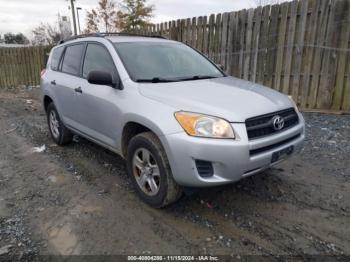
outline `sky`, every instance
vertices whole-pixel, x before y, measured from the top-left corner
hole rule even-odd
[[[57,16],[59,12],[62,15],[71,15],[71,12],[68,8],[69,4],[69,0],[0,0],[0,34],[2,35],[7,32],[21,32],[30,38],[32,29],[39,25],[41,22],[54,24],[57,23]],[[155,15],[151,21],[155,23],[168,21],[180,18],[185,18],[197,16],[230,11],[234,11],[242,9],[255,7],[255,0],[148,0],[148,3],[155,5]],[[86,10],[90,10],[97,6],[98,0],[76,0],[76,6],[82,8],[80,14],[81,28],[83,29],[85,25],[85,16]],[[118,3],[122,0],[114,0]]]

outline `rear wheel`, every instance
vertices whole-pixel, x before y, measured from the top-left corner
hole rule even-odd
[[[128,172],[132,180],[139,197],[145,202],[153,207],[160,208],[173,203],[181,197],[182,192],[181,188],[174,180],[166,154],[157,136],[151,132],[145,132],[147,133],[142,133],[136,136],[130,141],[127,152],[127,162]]]
[[[59,145],[63,145],[71,142],[73,137],[72,133],[66,128],[62,122],[56,109],[53,103],[50,103],[47,108],[47,117],[48,125],[52,139]]]

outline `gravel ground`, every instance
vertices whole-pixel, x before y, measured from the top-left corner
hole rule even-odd
[[[316,165],[323,162],[329,163],[332,162],[335,164],[327,164],[322,166],[327,173],[343,177],[349,179],[350,175],[349,171],[350,151],[350,115],[345,115],[341,116],[310,113],[306,113],[304,116],[307,123],[307,146],[305,147],[305,151],[303,155],[304,159]]]
[[[283,256],[298,256],[343,255],[350,256],[350,142],[350,116],[304,113],[307,124],[307,136],[305,150],[300,154],[263,173],[226,186],[188,192],[179,202],[165,209],[155,210],[143,204],[136,196],[126,173],[124,161],[118,156],[79,137],[70,145],[65,147],[57,147],[49,137],[44,113],[39,102],[39,90],[35,88],[31,90],[24,89],[0,91],[0,259],[15,257],[26,261],[36,255],[107,254],[199,254],[227,255],[237,259],[244,259],[245,255],[269,255],[277,261]],[[33,153],[33,147],[45,146],[45,152]]]

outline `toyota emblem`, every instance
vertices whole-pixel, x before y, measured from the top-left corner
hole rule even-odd
[[[283,118],[282,117],[277,115],[278,116],[274,116],[272,119],[272,125],[274,129],[274,130],[278,131],[282,129],[283,129],[285,123]]]

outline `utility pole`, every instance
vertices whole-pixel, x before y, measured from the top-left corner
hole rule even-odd
[[[74,34],[75,35],[77,35],[77,28],[76,21],[75,12],[74,1],[76,0],[70,0],[72,13],[73,22]]]
[[[77,9],[77,15],[78,27],[78,31],[80,35],[81,33],[80,21],[79,14],[79,10],[82,10],[82,8],[80,7],[75,8]]]

